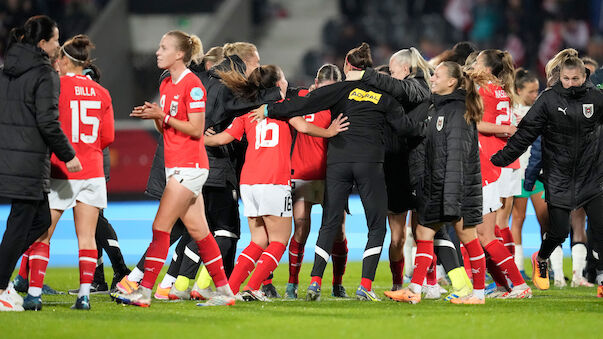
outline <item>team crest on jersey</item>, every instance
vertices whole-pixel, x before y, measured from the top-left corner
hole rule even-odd
[[[441,131],[443,127],[444,123],[444,116],[439,116],[436,123],[436,127],[437,131]]]
[[[178,101],[171,101],[170,108],[170,115],[175,117],[178,111]]]
[[[204,94],[203,90],[199,87],[194,87],[196,88],[191,89],[190,95],[193,100],[199,100],[203,99],[204,95]]]
[[[594,112],[594,105],[592,104],[583,104],[583,113],[586,118],[590,118],[593,116]]]

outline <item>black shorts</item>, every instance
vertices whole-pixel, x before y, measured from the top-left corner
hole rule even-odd
[[[389,155],[385,155],[384,166],[384,170],[388,202],[388,211],[398,214],[416,208],[416,200],[411,193],[411,187],[409,177],[408,158],[408,154],[404,153],[405,154]]]
[[[210,231],[216,236],[222,235],[223,236],[240,238],[240,222],[238,206],[238,198],[237,191],[233,188],[228,186],[226,187],[215,187],[207,186],[203,187],[203,194],[206,216],[209,226]],[[220,231],[227,231],[225,232],[218,232]]]

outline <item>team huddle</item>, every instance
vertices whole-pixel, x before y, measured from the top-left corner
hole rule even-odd
[[[130,117],[152,120],[161,135],[145,193],[161,201],[152,226],[153,238],[134,270],[125,267],[114,230],[101,212],[106,206],[107,149],[115,139],[111,94],[98,83],[101,71],[91,63],[92,42],[86,35],[77,35],[58,47],[58,28],[50,18],[38,15],[13,32],[0,82],[3,102],[17,102],[26,93],[34,93],[29,105],[1,108],[0,133],[15,125],[9,118],[11,109],[35,117],[20,124],[36,150],[7,146],[0,149],[0,161],[22,156],[5,150],[22,149],[35,173],[25,173],[16,165],[0,175],[0,195],[12,199],[11,213],[0,249],[0,311],[41,310],[43,293],[55,292],[44,284],[51,236],[63,212],[72,208],[78,241],[80,283],[73,309],[90,310],[90,293],[108,292],[117,303],[149,308],[152,300],[203,300],[197,306],[228,306],[240,301],[268,301],[279,296],[271,277],[288,247],[289,278],[283,298],[298,299],[299,274],[310,229],[312,205],[322,204],[323,212],[306,301],[320,301],[323,275],[330,257],[333,263],[332,297],[350,298],[342,283],[348,253],[345,224],[349,196],[355,187],[364,207],[368,232],[360,280],[354,295],[360,301],[381,301],[372,287],[389,223],[391,238],[389,250],[392,288],[384,293],[388,299],[414,304],[424,299],[444,299],[453,304],[484,304],[486,298],[524,299],[533,297],[523,270],[521,231],[528,199],[532,200],[543,234],[540,250],[532,256],[532,282],[537,289],[549,289],[549,265],[553,266],[555,286],[566,285],[558,264],[560,248],[571,230],[581,246],[575,259],[573,285],[594,287],[584,276],[587,253],[591,258],[599,296],[603,297],[603,224],[603,95],[588,78],[589,71],[574,49],[563,50],[546,65],[547,87],[540,95],[538,77],[527,71],[515,69],[510,53],[494,49],[480,50],[466,41],[428,62],[414,47],[393,53],[387,66],[374,67],[369,46],[365,43],[347,52],[342,72],[333,64],[323,65],[309,88],[291,88],[278,65],[261,65],[257,47],[247,42],[230,43],[204,52],[198,36],[171,30],[162,37],[156,54],[158,68],[164,70],[159,82],[159,103],[147,102],[133,108]],[[239,196],[250,228],[251,241],[235,259],[240,231]],[[104,280],[102,250],[110,256],[115,274],[110,288]],[[449,292],[438,285],[437,265],[442,266],[452,286]],[[171,245],[178,243],[163,280],[156,284]],[[589,232],[574,226],[579,211],[588,217]],[[24,176],[35,179],[24,189],[14,182]],[[9,282],[19,256],[22,260],[18,275]],[[416,255],[403,248],[414,239]],[[491,288],[486,288],[486,273],[495,281]],[[410,283],[404,288],[405,261]],[[28,292],[24,300],[17,292]]]

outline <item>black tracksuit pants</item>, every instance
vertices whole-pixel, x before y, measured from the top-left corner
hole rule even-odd
[[[570,217],[571,210],[549,205],[548,209],[550,220],[550,228],[545,234],[539,252],[539,257],[543,259],[548,259],[555,248],[563,243],[568,236],[571,228]],[[597,254],[595,257],[603,255],[603,195],[600,195],[584,205],[589,225],[592,229],[591,234],[593,239],[589,238],[589,242],[592,242],[592,251]],[[597,266],[597,271],[603,274],[603,260],[599,260]]]
[[[322,277],[328,260],[331,254],[335,237],[340,233],[348,198],[355,182],[365,211],[368,229],[368,238],[363,257],[362,277],[373,281],[380,257],[386,231],[387,196],[382,163],[336,163],[328,164],[326,174],[326,184],[322,223],[316,244],[314,265],[310,276]]]
[[[47,195],[44,194],[44,200],[29,200],[13,199],[11,203],[11,211],[7,220],[7,225],[0,247],[0,289],[6,289],[16,264],[21,255],[45,232],[47,231],[51,224],[51,218]]]

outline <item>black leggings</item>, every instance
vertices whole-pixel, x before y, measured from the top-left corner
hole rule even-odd
[[[571,227],[570,218],[570,214],[571,210],[549,205],[548,209],[550,220],[550,228],[545,234],[539,252],[539,257],[543,259],[548,259],[555,248],[563,243],[568,236]],[[590,233],[593,237],[588,241],[592,243],[592,250],[597,253],[596,257],[603,254],[603,195],[600,195],[584,205],[589,225],[593,229]],[[603,271],[603,261],[599,260],[597,264],[597,270]]]
[[[455,243],[449,233],[449,226],[445,225],[439,229],[436,233],[434,237],[434,251],[437,256],[437,261],[443,266],[446,273],[452,270],[461,266],[459,260],[457,249]]]
[[[327,165],[326,185],[322,223],[317,240],[314,264],[311,275],[322,277],[328,260],[331,254],[334,241],[336,237],[341,231],[344,213],[352,187],[356,183],[365,212],[368,229],[368,238],[363,257],[362,277],[373,281],[381,253],[386,230],[387,196],[382,163],[339,163]]]

